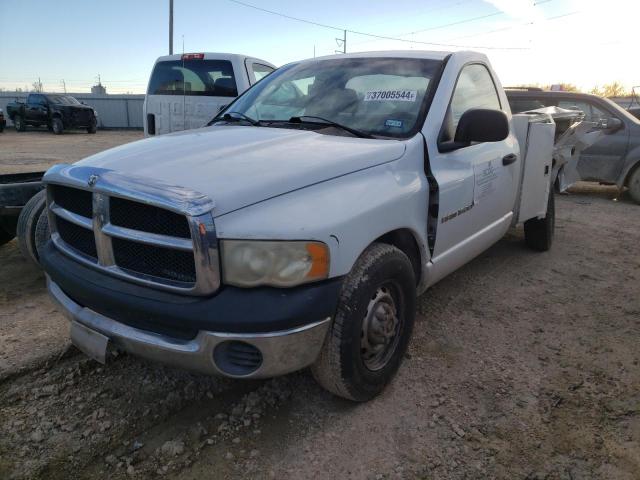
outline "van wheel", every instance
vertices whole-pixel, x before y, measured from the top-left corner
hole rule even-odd
[[[19,216],[17,227],[18,244],[23,256],[29,260],[34,265],[39,266],[39,262],[38,247],[36,239],[36,234],[38,222],[41,216],[45,211],[46,190],[41,190],[28,201],[23,208]]]
[[[97,121],[95,117],[93,117],[87,129],[87,132],[90,134],[95,134],[97,130]]]
[[[629,178],[628,184],[627,184],[631,198],[637,203],[640,204],[640,166],[638,166]]]
[[[524,226],[525,241],[529,248],[539,251],[547,251],[551,248],[553,241],[555,229],[555,196],[552,188],[550,188],[547,209],[545,218],[541,219],[535,218],[525,221]]]
[[[23,120],[21,116],[17,114],[14,118],[14,126],[16,131],[19,132],[24,132],[26,128]]]
[[[414,273],[411,262],[403,252],[391,245],[376,243],[367,248],[344,281],[336,314],[319,356],[311,368],[312,374],[318,383],[334,394],[355,401],[367,401],[379,394],[394,376],[404,356],[411,336],[416,306],[416,286]]]
[[[54,117],[51,122],[51,129],[54,134],[58,135],[63,133],[63,125],[62,120],[58,117]]]

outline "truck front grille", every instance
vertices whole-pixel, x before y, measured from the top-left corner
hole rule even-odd
[[[188,222],[185,216],[163,209],[153,206],[116,197],[111,197],[110,202],[110,220],[113,225],[139,230],[146,232],[183,238],[191,238]]]
[[[97,257],[98,257],[94,235],[92,231],[61,218],[57,218],[56,223],[57,231],[63,241],[72,248],[91,258],[97,262]]]
[[[91,192],[59,185],[52,185],[51,188],[53,199],[57,205],[69,211],[87,218],[92,218],[92,194]]]
[[[143,244],[128,240],[113,238],[112,242],[115,262],[119,267],[135,272],[141,273],[155,277],[181,282],[195,283],[196,277],[193,253]]]
[[[47,195],[52,238],[58,248],[82,261],[111,274],[152,286],[194,294],[211,293],[214,278],[217,274],[217,258],[212,262],[207,258],[196,263],[196,257],[204,248],[194,248],[190,223],[201,217],[189,217],[157,206],[98,192],[94,192],[57,184],[49,184]],[[198,268],[202,271],[203,282],[199,285]],[[198,223],[196,231],[202,230],[202,225]]]

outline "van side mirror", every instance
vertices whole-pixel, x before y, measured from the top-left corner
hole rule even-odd
[[[451,151],[469,146],[474,142],[482,143],[485,142],[496,142],[501,141],[507,138],[509,134],[509,123],[507,115],[502,110],[486,109],[469,109],[460,117],[453,141],[444,142],[439,145],[439,150],[442,152]]]

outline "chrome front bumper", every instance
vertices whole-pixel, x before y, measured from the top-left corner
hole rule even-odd
[[[193,340],[183,340],[135,328],[124,324],[97,313],[76,303],[70,298],[47,276],[47,286],[52,297],[62,308],[63,312],[72,322],[72,341],[83,351],[98,360],[104,360],[99,352],[95,351],[96,341],[112,344],[116,348],[150,360],[189,370],[237,378],[269,378],[298,370],[308,366],[315,361],[322,347],[331,319],[327,318],[295,329],[266,333],[242,334],[200,331]],[[218,345],[233,341],[248,344],[260,351],[262,359],[259,367],[250,373],[238,375],[224,370],[214,360],[214,351]]]

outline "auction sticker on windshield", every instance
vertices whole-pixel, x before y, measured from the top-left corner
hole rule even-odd
[[[376,90],[374,91],[366,91],[364,97],[364,101],[398,101],[415,102],[417,95],[417,90]]]

